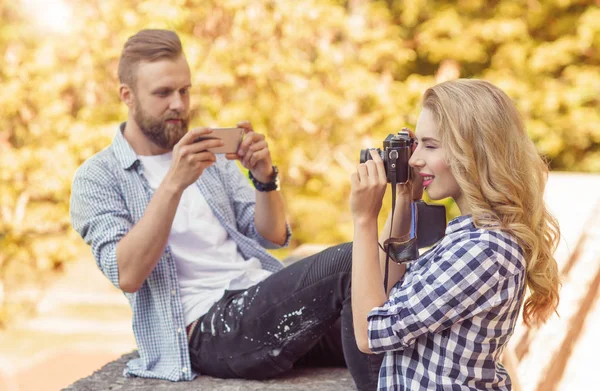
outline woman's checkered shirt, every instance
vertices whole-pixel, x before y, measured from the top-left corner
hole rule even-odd
[[[451,221],[441,242],[408,267],[405,276],[391,290],[389,299],[383,306],[373,309],[368,317],[369,345],[372,351],[386,354],[380,371],[379,390],[511,390],[509,375],[499,361],[502,351],[513,332],[519,313],[525,285],[525,262],[522,250],[512,236],[502,231],[477,229],[470,216],[462,216]]]

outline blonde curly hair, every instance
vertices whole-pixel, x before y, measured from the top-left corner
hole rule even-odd
[[[543,198],[548,172],[547,164],[539,155],[533,143],[527,134],[522,120],[513,102],[502,90],[487,81],[467,79],[460,79],[442,83],[428,89],[424,95],[422,105],[433,113],[451,170],[471,210],[475,225],[480,228],[505,230],[516,238],[525,254],[527,287],[530,293],[524,303],[523,318],[526,325],[537,325],[546,321],[557,308],[559,300],[559,276],[557,263],[553,255],[560,237],[560,231],[557,220],[548,212]]]

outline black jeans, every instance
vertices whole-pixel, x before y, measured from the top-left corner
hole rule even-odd
[[[383,355],[368,355],[359,351],[354,336],[350,296],[352,243],[346,243],[328,249],[293,264],[270,276],[258,284],[246,290],[225,292],[224,296],[200,319],[190,338],[190,352],[192,367],[201,374],[224,378],[268,379],[283,373],[296,366],[347,366],[359,390],[375,390]]]

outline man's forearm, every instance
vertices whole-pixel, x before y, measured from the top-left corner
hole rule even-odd
[[[119,273],[119,285],[123,291],[131,293],[137,291],[142,284],[154,269],[161,257],[166,247],[173,220],[182,194],[181,190],[170,187],[166,184],[161,184],[152,198],[142,218],[117,245],[116,255]]]
[[[281,245],[285,243],[287,235],[285,212],[285,206],[283,198],[279,191],[262,192],[256,191],[255,220],[255,225],[259,233],[266,239],[274,243]]]
[[[354,228],[354,236],[352,260],[352,277],[351,292],[354,330],[357,343],[360,350],[364,352],[369,352],[368,341],[368,326],[367,317],[370,311],[375,307],[381,306],[387,299],[387,295],[383,288],[383,278],[379,266],[377,239],[377,221],[374,219],[366,221],[355,221]]]

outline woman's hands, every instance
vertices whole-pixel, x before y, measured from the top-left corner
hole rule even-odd
[[[408,199],[411,201],[418,200],[422,199],[424,190],[423,185],[423,178],[419,174],[418,170],[414,167],[410,167],[410,172],[409,181],[403,184],[397,184],[397,197],[401,199]],[[409,132],[409,136],[413,139],[415,139],[415,135],[414,132],[406,128],[404,129]],[[417,144],[413,143],[412,148],[412,153],[416,149],[416,145]]]
[[[383,198],[388,184],[384,164],[378,153],[373,150],[369,151],[373,159],[358,165],[357,171],[351,175],[351,209],[354,220],[369,219],[376,219],[381,209]],[[421,199],[423,195],[423,181],[421,176],[416,172],[411,172],[411,179],[407,182],[403,184],[397,184],[396,188],[397,196],[397,202],[408,202]]]
[[[403,184],[397,184],[396,190],[397,192],[397,198],[401,199],[405,198],[413,201],[422,199],[424,190],[423,185],[423,179],[418,173],[415,169],[411,168],[411,179],[407,182]]]
[[[355,221],[360,220],[376,219],[380,211],[382,204],[382,200],[387,187],[387,179],[382,159],[376,151],[372,150],[370,152],[372,159],[358,165],[357,171],[351,175],[351,196],[350,201],[352,214]]]

